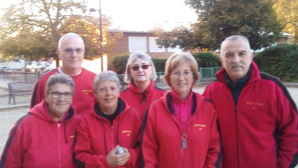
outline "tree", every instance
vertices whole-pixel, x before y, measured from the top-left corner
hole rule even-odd
[[[70,32],[75,32],[82,36],[86,44],[86,59],[92,59],[98,56],[99,33],[103,33],[105,38],[112,37],[116,38],[119,37],[119,33],[108,33],[107,28],[110,24],[109,18],[103,17],[103,32],[99,32],[98,27],[97,19],[93,17],[83,16],[88,13],[86,11],[86,0],[74,0],[70,1],[66,0],[22,0],[18,3],[12,5],[6,9],[4,14],[1,20],[2,26],[1,25],[2,31],[0,41],[0,49],[3,55],[7,57],[11,56],[18,57],[21,55],[25,55],[25,60],[36,60],[42,58],[54,58],[58,60],[57,56],[55,53],[59,38],[64,34]],[[110,40],[106,48],[111,45],[114,40]]]
[[[272,0],[273,4],[273,8],[275,11],[277,15],[279,21],[285,26],[283,30],[284,31],[292,34],[294,38],[294,43],[297,44],[298,44],[298,1],[296,0]]]
[[[227,37],[234,34],[240,34],[249,38],[252,49],[259,49],[268,46],[276,41],[280,36],[281,26],[277,20],[274,12],[271,7],[272,3],[258,0],[243,0],[239,1],[231,0],[186,0],[186,4],[188,4],[195,8],[199,18],[197,23],[192,24],[190,28],[183,27],[169,32],[165,32],[161,30],[155,31],[159,38],[157,42],[160,46],[171,47],[175,47],[178,45],[184,49],[199,49],[206,48],[210,50],[218,49],[221,42]]]

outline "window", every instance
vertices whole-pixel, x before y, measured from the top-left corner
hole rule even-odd
[[[137,37],[129,36],[128,41],[129,39],[129,51],[130,53],[135,52],[147,52],[147,42],[146,37]]]
[[[167,48],[167,51],[170,52],[181,52],[182,51],[179,47],[179,46],[174,47],[176,48],[170,48],[172,47]]]
[[[156,43],[156,39],[159,37],[149,37],[149,51],[152,52],[165,52],[165,48],[164,47],[160,48],[158,46]]]

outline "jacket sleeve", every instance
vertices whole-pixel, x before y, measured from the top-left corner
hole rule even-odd
[[[157,159],[158,153],[158,145],[155,136],[155,131],[156,127],[155,121],[154,112],[156,109],[153,104],[145,116],[143,123],[142,138],[141,146],[142,156],[142,164],[141,162],[142,167],[149,168],[154,167],[158,167],[158,163]]]
[[[85,121],[85,120],[82,119],[77,129],[77,133],[75,145],[74,150],[75,158],[75,162],[78,167],[90,168],[103,167],[110,167],[107,162],[106,159],[106,155],[95,155],[92,150],[91,146],[91,142],[89,129]]]
[[[209,168],[220,167],[221,155],[220,139],[217,122],[217,115],[214,108],[212,106],[212,111],[210,111],[211,116],[210,118],[211,122],[210,137],[209,144],[206,161],[204,167],[205,168]]]
[[[21,122],[24,117],[17,121],[15,125],[11,130],[9,134],[9,136],[5,146],[1,157],[0,166],[2,168],[18,168],[23,166],[22,164],[22,160],[24,152],[26,148],[26,142],[27,142],[23,136],[24,134],[21,128],[23,124],[21,124]]]
[[[298,157],[298,130],[297,125],[298,127],[297,112],[297,108],[295,104],[287,90],[286,89],[282,91],[278,90],[277,93],[277,97],[276,101],[277,109],[276,114],[277,112],[277,119],[276,140],[278,144],[277,159],[277,167],[279,168],[294,167],[297,165]]]
[[[40,103],[45,97],[45,87],[46,83],[44,82],[44,78],[40,78],[36,83],[34,86],[31,98],[30,108],[33,108],[35,105]]]
[[[141,126],[142,122],[140,118],[136,118],[138,119],[133,121],[135,122],[133,122],[135,125],[135,130],[133,131],[137,132],[137,134],[135,138],[136,139],[135,144],[136,145],[132,148],[130,148],[128,149],[130,153],[130,157],[128,161],[125,165],[125,166],[132,167],[139,167],[140,163],[140,154],[141,156],[140,147]]]

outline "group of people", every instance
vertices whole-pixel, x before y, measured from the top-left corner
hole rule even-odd
[[[60,38],[58,45],[57,53],[62,62],[62,66],[42,76],[35,85],[31,103],[31,108],[27,115],[19,119],[11,130],[1,157],[0,168],[12,168],[16,167],[31,168],[51,168],[58,167],[65,168],[86,167],[90,168],[103,167],[159,167],[164,168],[193,167],[254,168],[287,168],[296,166],[298,159],[298,127],[297,107],[284,85],[276,77],[260,72],[253,60],[254,56],[247,38],[240,35],[235,35],[228,37],[222,42],[219,60],[223,66],[216,74],[217,79],[209,84],[202,95],[192,90],[200,77],[198,65],[193,56],[188,52],[181,52],[171,55],[166,62],[163,80],[169,86],[169,90],[165,91],[155,86],[154,82],[157,77],[155,68],[150,56],[144,53],[135,53],[130,56],[126,65],[124,80],[130,85],[122,91],[117,74],[112,71],[104,71],[97,75],[81,67],[85,48],[83,40],[80,36],[74,33],[68,33]]]

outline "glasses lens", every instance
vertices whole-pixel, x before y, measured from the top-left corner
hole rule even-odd
[[[139,70],[139,66],[134,66],[132,67],[133,71],[138,71]]]
[[[62,94],[64,97],[64,98],[68,99],[72,97],[72,93],[70,92],[61,93],[59,92],[50,92],[50,94],[51,94],[53,98],[58,99],[61,97]]]
[[[145,69],[143,70],[148,69],[149,65],[142,65],[142,67],[141,65],[142,69]]]
[[[145,70],[149,68],[149,65],[143,65],[139,66],[134,66],[131,68],[135,71],[138,71],[140,67],[144,70]]]

